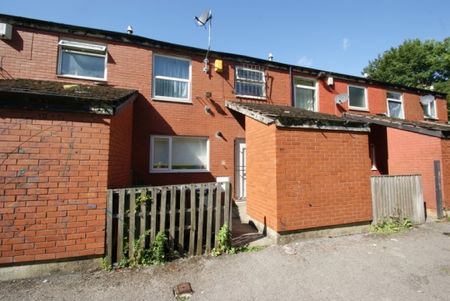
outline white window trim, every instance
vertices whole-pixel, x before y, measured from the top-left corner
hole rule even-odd
[[[434,103],[435,112],[434,116],[429,115],[428,116],[424,110],[424,118],[436,120],[438,120],[438,115],[437,104],[436,99],[430,103],[426,105],[428,111],[431,111],[431,103]],[[423,104],[422,107],[423,109]]]
[[[59,77],[81,79],[99,81],[107,81],[108,59],[108,54],[106,45],[102,45],[93,43],[62,39],[58,43],[58,57],[57,76]],[[62,56],[64,51],[72,53],[85,55],[87,56],[104,57],[105,59],[104,78],[64,74],[62,74]],[[85,49],[87,51],[81,51]]]
[[[319,91],[318,82],[315,78],[311,78],[302,76],[294,76],[294,107],[297,102],[297,100],[295,88],[303,88],[313,90],[315,91],[314,110],[314,112],[318,112],[319,110]],[[315,82],[314,83],[314,87],[301,85],[302,84],[295,84],[296,80],[297,79],[301,79],[311,81]]]
[[[252,95],[238,94],[236,92],[236,97],[246,98],[257,99],[267,99],[266,90],[266,78],[264,70],[259,70],[246,67],[242,66],[236,66],[235,69],[235,92],[236,90],[236,82],[238,81],[252,83],[258,83],[263,85],[263,90],[264,96],[256,96]],[[245,78],[240,78],[238,75],[238,69],[251,71],[254,72],[261,72],[263,76],[262,77],[262,83],[261,81],[253,80]]]
[[[401,93],[393,91],[387,91],[386,94],[387,104],[387,108],[388,116],[394,118],[396,118],[397,117],[392,117],[390,111],[389,106],[389,102],[396,102],[401,104],[401,110],[400,117],[398,117],[398,118],[403,119],[405,118],[404,113],[404,106],[403,97],[403,93]],[[387,93],[393,93],[398,94],[400,95],[400,99],[389,98],[387,97]]]
[[[202,173],[210,171],[210,142],[208,137],[198,136],[181,136],[159,135],[150,135],[150,148],[149,173]],[[201,139],[206,140],[207,164],[207,169],[184,169],[186,170],[178,169],[171,169],[172,163],[172,138]],[[154,140],[158,138],[164,138],[169,139],[169,152],[168,161],[169,168],[156,168],[158,169],[153,168]]]
[[[152,60],[152,69],[154,71],[155,61],[156,57],[165,57],[173,59],[186,61],[189,62],[189,79],[176,78],[165,76],[156,76],[153,71],[152,78],[152,98],[153,100],[173,102],[192,103],[191,93],[192,87],[192,61],[189,59],[181,57],[165,55],[158,54],[154,54]],[[155,87],[156,78],[168,80],[179,81],[188,83],[188,89],[187,98],[170,97],[164,96],[159,96],[155,95],[156,90]]]
[[[349,105],[349,109],[353,110],[362,111],[369,111],[369,109],[368,102],[369,104],[368,98],[367,87],[355,85],[348,85],[347,90],[348,95],[349,99],[348,103]],[[364,94],[365,106],[363,107],[351,106],[350,103],[350,87],[364,89]]]

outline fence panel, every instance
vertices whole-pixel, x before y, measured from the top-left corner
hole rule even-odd
[[[417,224],[425,222],[425,217],[423,196],[422,189],[422,181],[420,175],[398,175],[394,176],[371,176],[371,183],[372,192],[373,224],[381,223],[393,217],[397,217],[401,219],[406,218],[410,219],[413,223]]]
[[[216,245],[216,234],[224,223],[230,225],[231,210],[230,183],[223,183],[207,183],[184,185],[158,186],[116,189],[108,190],[107,211],[107,242],[106,255],[109,263],[116,263],[126,256],[132,255],[133,251],[134,241],[141,238],[141,247],[148,248],[153,243],[158,232],[162,231],[167,235],[169,251],[172,252],[176,250],[182,253],[186,253],[191,256],[211,252],[211,246]]]

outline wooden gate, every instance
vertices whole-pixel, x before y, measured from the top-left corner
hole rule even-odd
[[[372,176],[371,179],[372,197],[373,211],[373,224],[381,223],[393,217],[397,217],[401,219],[406,218],[417,224],[425,222],[424,203],[422,189],[422,180],[420,175],[397,175],[395,176]]]
[[[217,243],[215,237],[220,228],[226,223],[231,228],[231,189],[229,181],[222,183],[207,183],[184,185],[158,186],[133,188],[114,189],[108,190],[107,219],[107,251],[106,256],[109,263],[121,262],[125,251],[132,255],[134,241],[148,234],[146,238],[141,240],[142,247],[148,247],[155,239],[157,233],[161,231],[167,234],[170,251],[176,250],[183,254],[191,256],[210,252]],[[128,246],[128,250],[123,249]]]

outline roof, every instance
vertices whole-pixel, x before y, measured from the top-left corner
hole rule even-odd
[[[314,112],[307,110],[294,107],[278,105],[256,103],[227,101],[225,105],[230,109],[243,114],[249,117],[268,125],[274,124],[278,127],[285,128],[303,128],[329,130],[350,131],[362,131],[367,132],[370,130],[366,122],[351,120],[349,119],[328,114]]]
[[[413,132],[422,134],[441,138],[450,139],[450,125],[446,124],[428,121],[415,121],[395,118],[379,115],[373,115],[349,113],[345,113],[345,117],[352,120],[385,126],[389,127]]]
[[[207,50],[188,46],[165,42],[126,33],[117,32],[52,22],[2,14],[0,14],[0,20],[17,26],[62,34],[69,34],[84,37],[88,37],[123,43],[179,52],[181,51],[204,56]],[[230,53],[215,51],[210,51],[210,57],[215,58],[226,59],[239,62],[253,64],[259,64],[268,67],[286,70],[317,76],[324,73],[336,78],[348,81],[370,85],[376,85],[396,90],[405,91],[421,94],[431,94],[445,99],[446,94],[438,92],[379,81],[367,78],[344,74],[323,70],[288,64],[261,59],[253,57]]]
[[[138,91],[105,86],[83,85],[52,81],[47,81],[23,79],[7,79],[5,80],[0,80],[0,107],[5,108],[33,109],[55,111],[78,112],[85,112],[106,115],[114,115],[118,108],[127,101],[137,96]]]

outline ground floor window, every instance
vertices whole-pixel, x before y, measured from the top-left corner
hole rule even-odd
[[[209,171],[209,143],[207,138],[203,137],[166,136],[151,136],[150,157],[150,172],[190,172]]]

